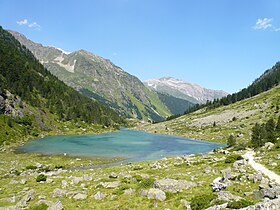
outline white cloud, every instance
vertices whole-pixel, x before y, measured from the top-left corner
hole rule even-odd
[[[38,23],[34,22],[29,24],[28,25],[29,28],[33,28],[40,29],[41,27]]]
[[[25,25],[29,22],[28,21],[27,19],[25,19],[15,22],[19,25]]]
[[[31,23],[26,19],[22,19],[24,20],[20,20],[16,22],[17,24],[21,26],[24,25],[28,26],[29,28],[33,28],[39,30],[40,30],[41,26],[36,22],[31,22]]]
[[[272,23],[273,19],[271,18],[265,18],[261,19],[258,19],[254,27],[252,27],[256,30],[264,30],[268,28],[272,27],[271,21]]]

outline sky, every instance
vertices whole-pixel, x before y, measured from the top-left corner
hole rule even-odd
[[[84,49],[108,59],[129,73],[136,76],[141,80],[170,76],[212,89],[221,89],[231,93],[238,91],[250,84],[266,70],[272,67],[280,58],[280,0],[274,0],[66,0],[28,0],[24,1],[14,0],[0,0],[0,25],[5,29],[9,29],[20,32],[33,41],[63,49],[68,52]]]

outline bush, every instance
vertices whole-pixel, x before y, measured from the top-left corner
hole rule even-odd
[[[242,199],[241,200],[230,202],[227,206],[227,208],[233,209],[237,209],[244,208],[248,206],[253,205],[254,203],[248,200]]]
[[[42,174],[41,174],[37,176],[36,181],[37,182],[46,181],[47,177],[46,175]]]
[[[240,155],[233,154],[226,157],[228,158],[225,159],[225,163],[234,163],[237,159],[239,156]]]
[[[145,189],[152,188],[154,184],[155,180],[156,179],[150,178],[146,178],[144,179],[138,184],[138,188],[141,189]]]
[[[25,167],[27,168],[25,169],[30,170],[28,169],[33,170],[37,169],[37,167],[33,165],[29,165]]]
[[[217,197],[215,194],[211,193],[206,193],[208,194],[202,194],[198,196],[192,198],[191,201],[191,209],[194,210],[200,210],[205,209],[210,206],[211,201]]]

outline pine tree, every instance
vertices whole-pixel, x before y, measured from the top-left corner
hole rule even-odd
[[[273,119],[269,119],[265,125],[266,134],[265,139],[266,142],[270,142],[274,143],[276,142],[275,129],[276,125],[275,127],[275,123]]]
[[[252,131],[251,142],[254,147],[259,147],[264,145],[266,133],[266,130],[263,125],[259,125],[257,122],[254,127],[253,126]]]
[[[235,139],[234,135],[231,134],[228,139],[227,141],[227,145],[230,147],[234,146],[236,143],[236,137]]]

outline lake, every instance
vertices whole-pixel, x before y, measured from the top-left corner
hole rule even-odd
[[[23,146],[18,148],[17,151],[26,152],[37,152],[45,154],[65,154],[75,156],[113,157],[122,157],[127,159],[127,161],[133,162],[147,160],[153,160],[160,159],[167,156],[186,155],[200,153],[204,153],[220,147],[224,147],[224,144],[214,143],[167,135],[152,134],[140,131],[121,129],[120,131],[116,132],[92,135],[56,136],[44,137],[46,138],[32,140]]]

